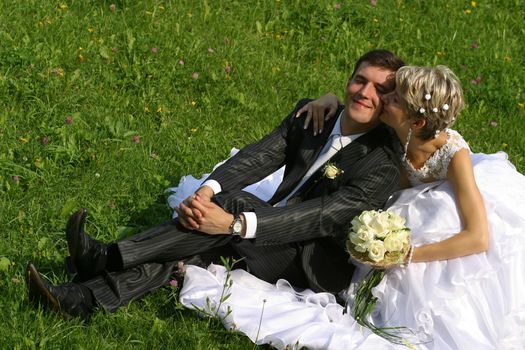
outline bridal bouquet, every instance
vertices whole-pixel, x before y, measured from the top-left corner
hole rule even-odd
[[[372,291],[381,281],[384,277],[386,268],[401,265],[411,260],[410,231],[405,225],[405,219],[397,214],[386,211],[377,211],[373,210],[363,212],[352,220],[352,227],[349,233],[346,245],[349,253],[354,260],[374,268],[368,274],[360,283],[354,298],[352,313],[355,319],[359,324],[368,328],[373,332],[393,343],[406,345],[410,347],[411,343],[405,337],[411,337],[414,333],[406,327],[378,327],[371,321],[371,315],[375,307],[377,300]]]
[[[410,249],[410,231],[405,225],[405,219],[397,214],[387,211],[380,211],[372,210],[363,212],[352,220],[352,225],[347,242],[347,249],[352,258],[364,264],[377,268],[385,268],[403,263]]]

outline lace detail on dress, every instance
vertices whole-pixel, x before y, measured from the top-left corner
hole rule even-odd
[[[401,154],[401,160],[408,173],[409,181],[412,186],[418,185],[428,179],[441,180],[446,179],[447,175],[448,166],[455,153],[464,148],[470,151],[470,149],[467,143],[459,133],[451,129],[446,129],[445,131],[448,137],[447,142],[435,152],[431,156],[420,169],[415,169],[408,159],[403,159],[403,154]]]

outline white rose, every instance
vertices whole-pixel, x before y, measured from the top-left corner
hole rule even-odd
[[[362,230],[369,230],[369,225],[368,227],[369,222],[373,219],[374,213],[371,211],[363,211],[360,215],[353,218],[351,223],[352,225],[352,229],[354,232],[358,232]]]
[[[364,211],[359,215],[358,219],[362,224],[368,226],[373,219],[378,213],[374,211]]]
[[[327,164],[324,169],[324,176],[330,179],[335,179],[342,171],[334,165],[332,164]]]
[[[405,229],[396,232],[398,233],[403,240],[403,243],[408,243],[408,242],[410,235],[410,230],[409,230],[405,228]]]
[[[373,240],[368,247],[368,256],[371,260],[375,262],[379,262],[383,260],[384,258],[385,251],[385,247],[382,241],[378,240]]]
[[[400,216],[395,213],[391,212],[388,212],[389,216],[390,226],[390,230],[393,231],[401,230],[405,228],[405,224],[406,222],[405,218]]]
[[[369,225],[370,228],[377,238],[382,238],[386,236],[389,232],[390,231],[389,226],[390,228],[389,219],[389,213],[387,212],[381,212],[376,215],[373,218],[370,222]]]
[[[336,168],[332,165],[328,165],[325,170],[325,176],[330,179],[335,179],[338,173]]]
[[[354,217],[351,223],[352,223],[352,228],[354,232],[358,232],[360,230],[369,228],[369,224],[377,213],[374,211],[364,211],[358,216]]]
[[[363,226],[356,233],[357,236],[363,241],[369,242],[373,240],[375,238],[374,236],[374,232],[372,231],[367,227]]]
[[[407,239],[407,234],[403,231],[397,231],[399,232],[394,232],[389,234],[385,237],[384,242],[385,249],[389,252],[397,252],[401,251]]]
[[[354,244],[352,248],[359,252],[363,253],[367,252],[369,245],[369,243],[367,242],[363,242],[360,244]]]
[[[351,222],[352,226],[352,231],[357,232],[361,229],[361,227],[365,226],[361,220],[357,216],[353,218]]]
[[[357,236],[357,233],[353,232],[352,231],[349,235],[349,239],[351,243],[356,244],[360,244],[364,241]]]
[[[366,252],[371,240],[365,240],[361,239],[359,235],[356,233],[352,232],[350,235],[349,239],[355,250],[361,252]]]

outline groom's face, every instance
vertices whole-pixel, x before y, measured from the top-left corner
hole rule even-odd
[[[382,104],[381,97],[394,89],[395,81],[395,72],[389,69],[369,65],[367,62],[364,62],[350,79],[347,85],[345,95],[345,110],[348,118],[357,126],[364,129],[371,128],[378,124],[382,108]]]

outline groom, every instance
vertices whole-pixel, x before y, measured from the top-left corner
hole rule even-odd
[[[247,146],[212,173],[206,182],[176,209],[179,217],[122,241],[106,245],[91,238],[83,230],[87,212],[82,209],[70,218],[67,228],[67,239],[70,253],[68,269],[77,273],[76,282],[53,286],[43,279],[32,264],[28,264],[27,277],[30,298],[35,302],[44,303],[69,316],[89,317],[98,305],[111,312],[148,292],[166,285],[176,271],[179,261],[201,255],[218,255],[226,247],[238,257],[243,257],[247,268],[254,275],[271,283],[283,277],[296,286],[337,293],[348,285],[353,269],[345,250],[347,231],[352,218],[365,210],[381,208],[392,192],[398,189],[399,172],[390,144],[390,134],[378,119],[382,106],[380,97],[394,88],[394,73],[404,62],[387,50],[373,50],[358,59],[345,91],[345,104],[336,111],[336,118],[326,121],[323,133],[315,137],[310,129],[304,129],[305,112],[296,119],[296,114],[309,100],[302,100],[277,128],[258,142]],[[286,164],[284,179],[272,198],[265,202],[240,189],[263,178]]]

